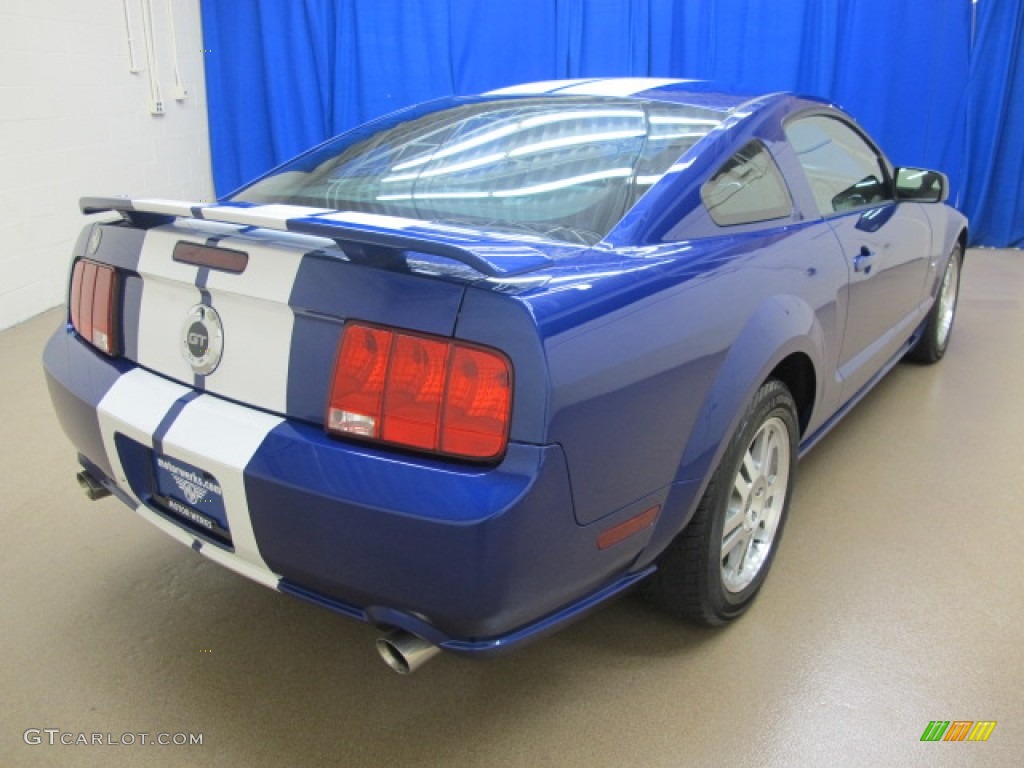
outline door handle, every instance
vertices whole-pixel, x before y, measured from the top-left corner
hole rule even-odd
[[[859,253],[853,258],[853,264],[855,272],[862,272],[866,275],[869,275],[874,264],[877,254],[866,246],[862,246]]]

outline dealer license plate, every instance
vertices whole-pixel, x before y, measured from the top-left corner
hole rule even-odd
[[[230,534],[221,486],[213,475],[186,462],[159,454],[155,459],[156,499],[163,508],[191,528],[224,543],[230,543]]]

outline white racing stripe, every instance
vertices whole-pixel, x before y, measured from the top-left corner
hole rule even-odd
[[[670,78],[613,78],[615,79],[600,80],[588,82],[566,88],[560,88],[556,93],[600,96],[627,96],[668,85],[685,82],[685,80]]]
[[[202,215],[211,219],[226,222],[275,229],[285,229],[287,220],[301,218],[321,213],[328,213],[331,209],[279,204],[249,207],[215,206],[203,207]]]
[[[114,442],[114,435],[119,432],[127,437],[145,445],[152,445],[152,436],[166,414],[177,400],[192,390],[136,368],[118,378],[97,406],[99,425],[109,463],[115,474],[114,479],[120,488],[134,498]]]
[[[220,241],[220,247],[237,249],[248,253],[249,259],[245,271],[239,275],[211,270],[205,285],[212,298],[212,305],[220,315],[224,329],[224,353],[218,368],[205,378],[205,389],[281,414],[287,410],[288,381],[294,314],[288,302],[304,254],[309,248],[308,242],[302,247],[276,243],[265,245],[251,239],[228,239]]]
[[[288,376],[294,316],[288,300],[304,255],[312,247],[308,238],[290,242],[276,240],[267,244],[246,237],[221,238],[220,247],[241,250],[250,256],[244,272],[237,274],[209,269],[204,287],[224,326],[223,356],[217,368],[205,378],[203,389],[261,408],[281,413],[287,409]],[[183,325],[191,308],[202,301],[202,292],[196,285],[199,267],[173,261],[173,246],[180,241],[205,244],[204,236],[173,225],[147,231],[137,270],[143,279],[138,324],[136,363],[191,386],[196,375],[183,353]]]
[[[276,590],[281,577],[266,567],[251,563],[214,545],[205,544],[199,551],[202,555],[224,567],[260,584]],[[140,506],[138,511],[142,517],[166,534],[186,546],[191,547],[197,538],[187,530],[152,512],[144,506]]]
[[[192,383],[194,374],[182,353],[182,326],[189,309],[201,300],[201,293],[194,285],[198,267],[173,261],[172,254],[175,244],[180,241],[202,244],[206,242],[205,237],[185,234],[179,230],[158,228],[147,231],[140,255],[138,271],[144,281],[139,313],[137,363],[181,381]]]
[[[424,222],[420,220],[394,216],[351,211],[342,211],[327,215],[320,216],[316,219],[348,224],[365,225],[389,229],[402,229],[414,226],[423,226]]]
[[[203,203],[160,199],[134,199],[131,201],[134,209],[138,211],[149,212],[169,215],[191,217],[193,207],[203,205]]]
[[[222,238],[236,235],[245,229],[244,225],[201,219],[190,218],[186,219],[180,219],[174,223],[179,231],[189,232],[209,238],[214,237]]]
[[[222,489],[235,556],[265,574],[270,572],[259,551],[248,512],[248,502],[244,485],[244,469],[269,432],[281,423],[282,419],[206,395],[187,404],[162,440],[165,454],[197,466],[213,474]],[[234,558],[227,558],[223,563],[237,570]],[[203,546],[203,552],[209,554],[217,547]]]
[[[392,229],[399,229],[424,225],[424,221],[388,215],[278,204],[261,206],[243,207],[214,205],[200,206],[203,219],[192,218],[186,225],[195,229],[202,222],[259,227],[289,233],[287,225],[289,220],[313,217],[319,220]],[[139,210],[183,216],[191,216],[190,203],[177,203],[173,201],[140,200],[131,202]],[[158,228],[147,232],[147,242],[151,233],[162,231]],[[301,235],[307,242],[311,239],[309,235]],[[332,241],[327,238],[322,238],[326,244]],[[176,237],[190,241],[190,237]]]
[[[573,84],[578,84],[594,82],[594,78],[587,78],[583,79],[575,79],[540,81],[509,86],[487,92],[483,96],[530,94],[542,94],[551,92]]]
[[[211,472],[221,486],[235,553],[231,553],[206,543],[199,551],[212,560],[257,582],[276,589],[280,577],[269,569],[259,553],[248,512],[248,502],[244,486],[244,469],[266,435],[283,420],[209,396],[200,396],[186,405],[165,435],[162,445],[165,454]],[[114,441],[115,434],[119,433],[143,445],[153,447],[153,435],[175,402],[192,390],[140,369],[135,369],[118,378],[97,407],[104,446],[118,486],[139,503],[137,510],[140,516],[186,546],[193,546],[197,536],[145,507],[131,490]]]

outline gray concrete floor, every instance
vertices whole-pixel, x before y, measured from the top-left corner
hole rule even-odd
[[[43,341],[59,321],[56,311],[0,334],[0,506],[4,525],[0,630],[0,766],[589,766],[1018,766],[1024,741],[1024,597],[1021,382],[1024,378],[1024,253],[986,250],[968,254],[956,330],[947,358],[937,367],[900,366],[801,464],[798,491],[776,565],[755,607],[736,624],[718,632],[690,628],[653,612],[635,598],[625,598],[549,640],[488,663],[442,656],[409,679],[387,671],[373,650],[375,630],[264,589],[210,563],[159,533],[112,499],[87,503],[74,482],[75,456],[51,414],[39,362]],[[53,727],[72,734],[202,733],[203,746],[27,746],[24,731]],[[929,720],[997,720],[988,743],[923,743],[919,740]]]

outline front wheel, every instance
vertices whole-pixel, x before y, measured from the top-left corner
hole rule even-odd
[[[765,579],[775,554],[784,524],[795,479],[798,432],[795,402],[786,386],[777,380],[769,380],[755,394],[704,494],[692,520],[659,558],[657,570],[643,587],[646,596],[669,613],[704,625],[719,625],[737,617],[749,607]]]
[[[908,359],[916,362],[928,364],[935,363],[943,357],[947,349],[955,317],[959,291],[960,276],[963,256],[961,247],[958,242],[951,253],[934,303],[925,322],[924,330],[921,337],[915,345],[907,354]]]

